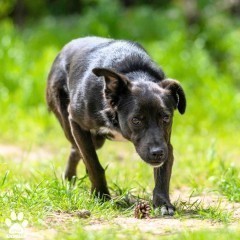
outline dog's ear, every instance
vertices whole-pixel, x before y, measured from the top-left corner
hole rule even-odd
[[[176,102],[176,107],[181,114],[185,114],[184,113],[186,109],[186,99],[184,91],[179,82],[173,79],[164,79],[164,80],[160,82],[160,86],[165,89],[168,89],[172,95],[174,99]]]
[[[95,68],[91,71],[98,77],[103,76],[105,80],[105,87],[106,85],[105,91],[106,97],[108,100],[111,106],[113,106],[117,104],[118,100],[120,95],[129,91],[130,87],[131,87],[131,83],[128,79],[127,77],[122,74],[118,73],[111,69],[103,68]]]

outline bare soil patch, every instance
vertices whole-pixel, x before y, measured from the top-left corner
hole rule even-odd
[[[53,156],[53,154],[49,151],[44,148],[26,147],[26,148],[13,145],[6,145],[0,144],[0,157],[1,157],[5,159],[7,158],[12,160],[10,161],[14,161],[18,163],[19,163],[26,160],[35,161],[39,161],[39,159],[51,159]]]

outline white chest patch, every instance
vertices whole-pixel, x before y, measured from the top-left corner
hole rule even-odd
[[[91,133],[96,135],[96,134],[105,136],[107,138],[113,141],[126,141],[128,140],[124,138],[121,133],[118,132],[114,130],[110,129],[106,127],[102,127],[98,130],[91,130]]]

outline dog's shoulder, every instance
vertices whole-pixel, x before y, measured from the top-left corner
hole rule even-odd
[[[128,40],[118,40],[110,39],[109,41],[101,42],[95,45],[90,51],[87,57],[89,62],[91,62],[91,67],[102,67],[111,68],[123,74],[126,74],[132,72],[137,72],[139,71],[144,72],[152,76],[157,81],[162,81],[165,77],[164,73],[160,67],[154,62],[144,47],[140,43]]]
[[[137,42],[130,41],[126,40],[120,40],[115,42],[116,47],[116,54],[119,55],[115,57],[118,59],[114,61],[115,65],[114,68],[118,71],[124,74],[127,74],[133,72],[143,72],[149,75],[155,79],[156,81],[160,81],[164,79],[165,75],[163,71],[152,59],[146,50],[142,45]]]

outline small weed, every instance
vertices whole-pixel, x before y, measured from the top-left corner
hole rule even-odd
[[[214,221],[222,222],[225,223],[229,223],[232,219],[232,213],[221,208],[221,201],[219,198],[218,202],[213,205],[210,205],[204,204],[203,200],[195,199],[197,200],[192,200],[191,198],[191,194],[188,200],[189,201],[184,201],[178,200],[175,204],[177,209],[177,213],[176,216],[182,218],[182,217],[187,218],[192,217],[190,218],[208,219]]]
[[[239,172],[236,167],[232,166],[233,167],[230,167],[223,173],[219,186],[224,195],[226,195],[229,200],[231,201],[240,202],[240,177]]]

